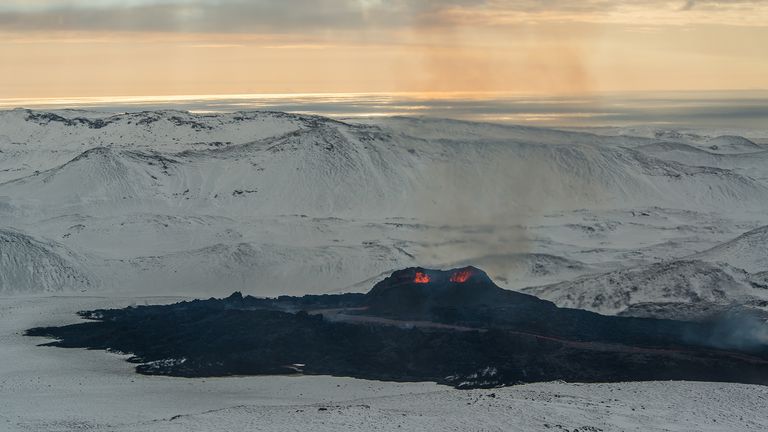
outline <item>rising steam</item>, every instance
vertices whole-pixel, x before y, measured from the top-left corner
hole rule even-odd
[[[689,337],[695,342],[704,344],[721,349],[735,349],[747,351],[761,349],[768,349],[768,320],[763,316],[748,312],[742,309],[738,309],[725,314],[712,321],[710,331],[704,335]]]

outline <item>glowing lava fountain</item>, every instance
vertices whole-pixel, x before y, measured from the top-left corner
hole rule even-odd
[[[413,280],[414,283],[423,284],[431,282],[430,281],[430,276],[423,272],[418,271],[415,273],[414,282]]]
[[[472,274],[472,270],[468,268],[464,268],[456,271],[452,274],[450,278],[450,282],[459,283],[464,283],[470,278]]]

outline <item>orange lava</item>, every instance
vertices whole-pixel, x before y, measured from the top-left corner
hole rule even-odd
[[[467,269],[464,269],[456,271],[451,275],[450,280],[450,282],[460,283],[464,283],[465,282],[469,279],[472,274],[471,270]]]
[[[430,281],[430,277],[426,274],[422,272],[417,271],[414,278],[414,283],[424,284],[425,283],[429,283]]]

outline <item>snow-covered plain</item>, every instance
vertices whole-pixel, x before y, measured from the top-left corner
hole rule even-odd
[[[768,299],[768,173],[766,137],[742,138],[729,131],[679,131],[627,128],[589,133],[431,119],[394,118],[342,121],[312,116],[259,111],[206,115],[172,111],[114,114],[72,110],[54,111],[0,110],[0,399],[0,430],[250,430],[323,429],[572,430],[765,430],[765,387],[695,383],[644,383],[607,385],[543,384],[488,391],[459,392],[429,384],[394,384],[325,377],[284,377],[193,380],[138,376],[115,354],[36,347],[37,340],[20,335],[28,327],[76,322],[76,310],[242,293],[264,295],[366,291],[385,274],[405,266],[450,267],[469,264],[484,268],[501,286],[527,291],[560,304],[614,314],[637,312],[694,317],[701,311],[741,304],[764,308]]]

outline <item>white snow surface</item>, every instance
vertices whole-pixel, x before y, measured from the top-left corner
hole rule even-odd
[[[765,272],[768,267],[768,230],[768,226],[764,226],[747,232],[732,240],[693,256],[706,261],[724,263],[755,273]]]
[[[746,273],[727,266],[712,265],[699,261],[675,260],[584,277],[552,285],[526,288],[525,292],[550,300],[561,306],[590,310],[614,315],[633,305],[648,303],[686,303],[693,304],[702,303],[724,305],[749,302],[750,296],[764,297],[764,290],[751,287]]]
[[[95,282],[88,277],[83,269],[79,268],[79,260],[77,256],[65,247],[54,242],[41,242],[29,236],[13,230],[0,229],[0,287],[0,293],[35,293],[39,292],[85,290],[94,286]]]

